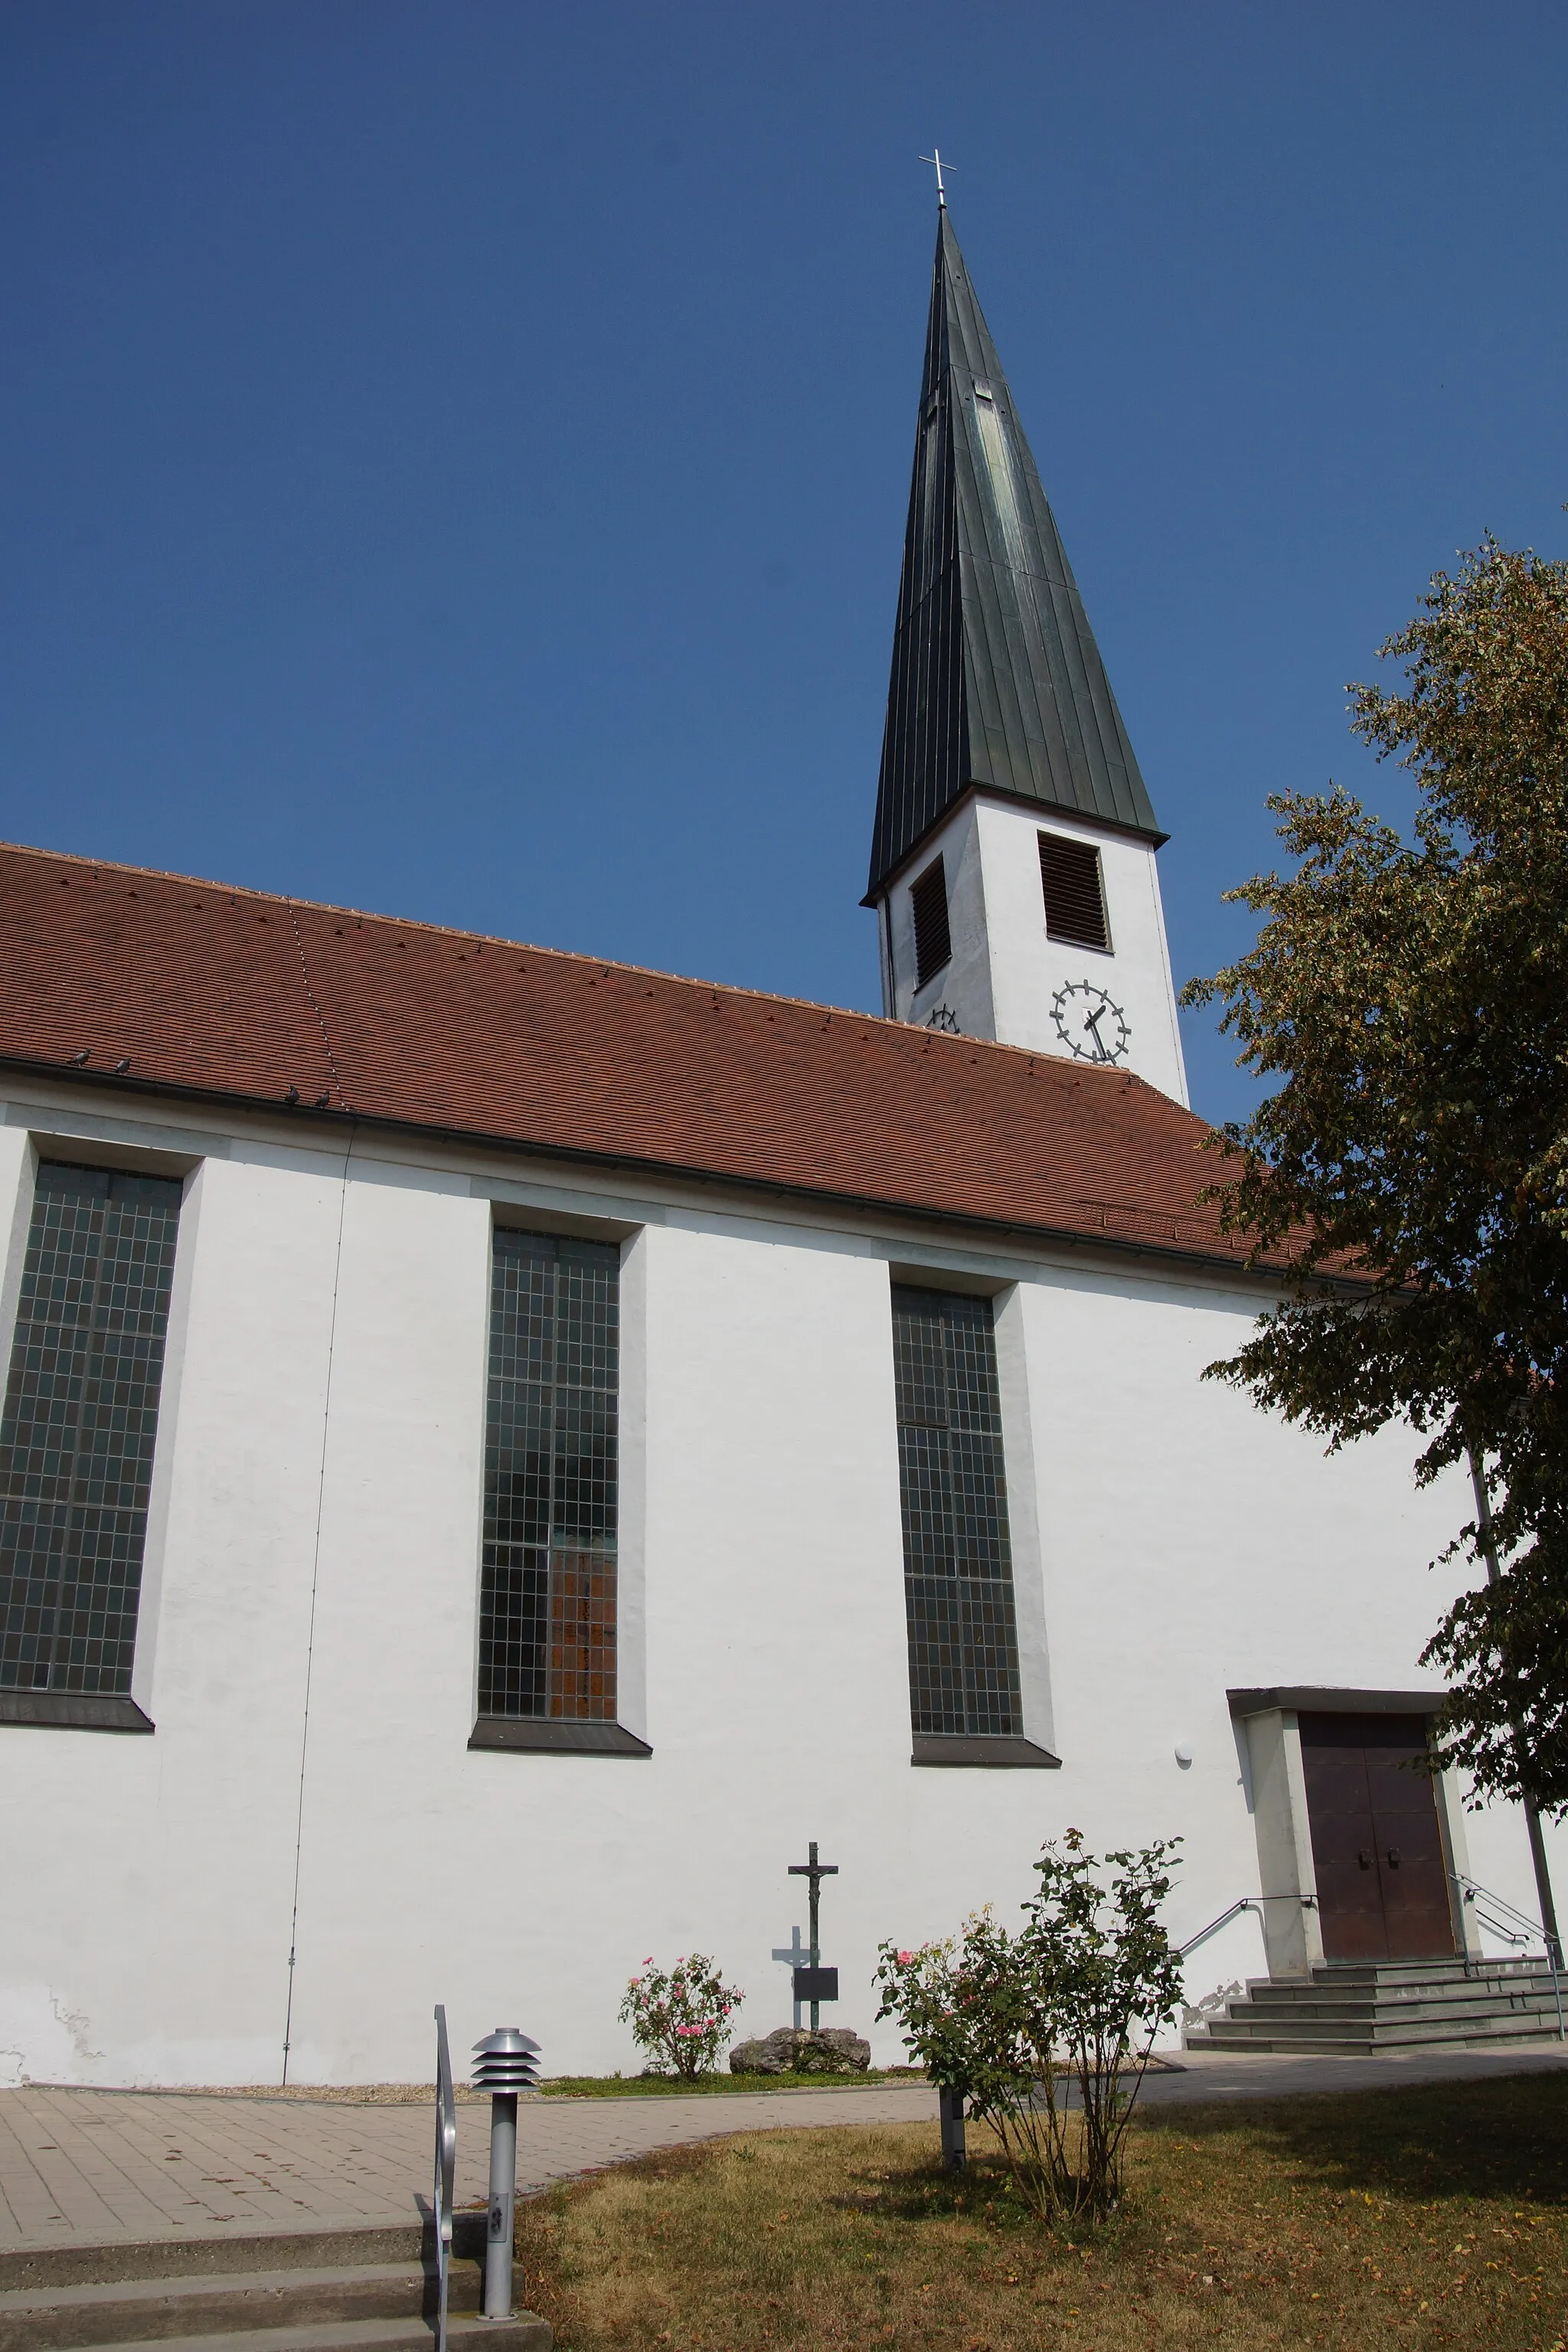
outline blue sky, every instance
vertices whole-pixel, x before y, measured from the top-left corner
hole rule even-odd
[[[1163,823],[1162,874],[1177,978],[1215,966],[1248,936],[1220,891],[1273,858],[1268,791],[1348,780],[1399,814],[1406,794],[1346,737],[1343,688],[1411,610],[1427,575],[1483,533],[1566,552],[1568,322],[1562,148],[1568,11],[1540,5],[533,5],[533,0],[12,0],[0,15],[0,830],[6,837],[445,921],[768,989],[874,1006],[877,961],[864,887],[931,266],[932,142],[953,160],[952,213]],[[1247,1097],[1209,1020],[1186,1036],[1197,1108],[1226,1116]]]

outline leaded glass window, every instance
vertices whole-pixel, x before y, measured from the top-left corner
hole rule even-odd
[[[916,1734],[1019,1736],[1023,1728],[999,1390],[991,1300],[895,1286],[891,1291],[912,1723]]]
[[[167,1179],[44,1162],[38,1171],[0,1434],[0,1688],[125,1695],[129,1694],[182,1186]]]
[[[614,1245],[497,1228],[493,1248],[479,1694],[480,1715],[614,1722],[616,1709],[616,1654],[619,1252]]]

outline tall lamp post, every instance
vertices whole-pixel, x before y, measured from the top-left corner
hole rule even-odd
[[[1563,1967],[1563,1952],[1539,1811],[1532,1797],[1529,1751],[1521,1726],[1514,1720],[1513,1734],[1522,1803],[1549,1960],[1554,1971]],[[1503,1580],[1498,1557],[1487,1482],[1481,1463],[1473,1448],[1469,1450],[1469,1463],[1477,1511],[1478,1531],[1490,1584],[1497,1585]]]

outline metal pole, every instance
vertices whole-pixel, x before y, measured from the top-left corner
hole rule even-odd
[[[939,2109],[942,2163],[946,2169],[961,2169],[966,2161],[964,2104],[963,2093],[939,2084]]]
[[[457,2142],[457,2124],[445,2006],[437,2003],[434,2013],[437,2031],[437,2122],[432,2209],[437,2273],[436,2352],[447,2352],[453,2220],[453,2199]]]
[[[1539,1811],[1531,1795],[1529,1782],[1529,1758],[1521,1726],[1514,1720],[1513,1732],[1521,1798],[1541,1912],[1541,1922],[1554,1980],[1563,1965],[1563,1952]],[[1469,1461],[1478,1517],[1478,1530],[1490,1583],[1495,1586],[1503,1580],[1497,1553],[1487,1482],[1476,1451],[1469,1449]]]
[[[483,2312],[486,2318],[498,2319],[512,2315],[513,2228],[516,2167],[518,2095],[498,2092],[492,2095],[488,2230],[484,2281]]]
[[[788,1866],[790,1875],[805,1875],[808,1879],[810,1935],[808,1963],[815,1984],[816,1973],[820,1967],[819,1918],[820,1881],[824,1876],[837,1874],[838,1865],[821,1865],[817,1841],[811,1841],[808,1847],[809,1859],[806,1864]],[[810,2027],[813,2033],[819,2032],[820,2003],[815,1992],[810,2000]]]
[[[818,1843],[811,1840],[808,1847],[810,1869],[809,1884],[809,1912],[810,1932],[809,1964],[814,1971],[820,1966],[819,1936],[819,1906]],[[810,2030],[815,2035],[819,2030],[820,2004],[814,1998],[810,2004]]]

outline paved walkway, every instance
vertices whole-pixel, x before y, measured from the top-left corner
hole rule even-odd
[[[433,2113],[429,2105],[356,2105],[292,2099],[29,2088],[0,2091],[0,2252],[416,2226],[432,2162]],[[524,2191],[656,2148],[748,2130],[934,2120],[935,2092],[921,2085],[682,2097],[524,2101],[519,2118],[519,2188]],[[1344,2089],[1423,2081],[1453,2081],[1568,2066],[1568,2049],[1555,2042],[1496,2053],[1426,2052],[1370,2059],[1186,2054],[1180,2071],[1150,2074],[1143,2094],[1152,2104]],[[458,2205],[482,2202],[488,2173],[488,2107],[468,2104],[458,2108]]]
[[[431,2105],[362,2105],[264,2098],[29,2088],[0,2091],[0,2251],[213,2236],[237,2237],[416,2225],[431,2180],[435,2113]],[[935,2114],[935,2093],[918,2086],[854,2091],[522,2102],[519,2135],[519,2188],[525,2191],[650,2149],[732,2132],[834,2122],[917,2121]],[[484,2200],[488,2180],[489,2105],[465,2104],[458,2109],[457,2206]]]

